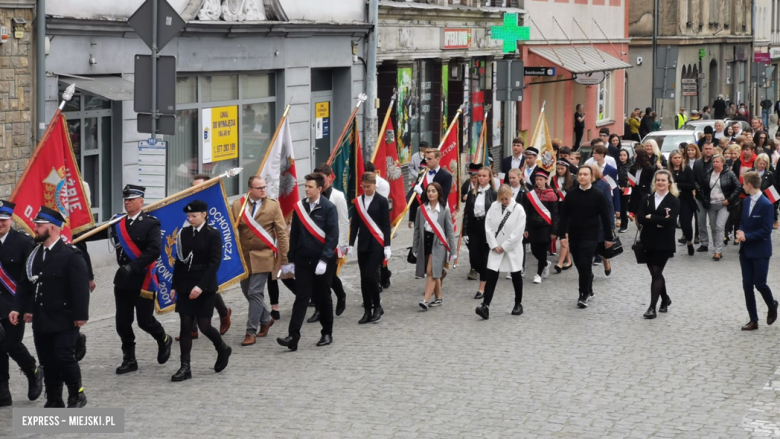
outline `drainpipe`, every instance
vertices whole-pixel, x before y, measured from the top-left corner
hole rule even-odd
[[[378,0],[369,0],[368,22],[372,25],[367,39],[368,49],[366,76],[366,86],[367,104],[364,108],[365,113],[364,118],[365,122],[364,131],[365,142],[366,148],[372,149],[376,142],[378,126],[377,113],[375,102],[377,94],[377,42],[378,20]],[[372,151],[367,149],[365,152],[370,154]]]
[[[35,120],[37,124],[37,130],[36,143],[41,140],[45,131],[45,71],[45,29],[46,23],[45,4],[45,0],[38,0],[37,4],[36,21],[36,88],[35,92],[36,100],[36,115]]]

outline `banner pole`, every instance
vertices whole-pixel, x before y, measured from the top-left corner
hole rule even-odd
[[[382,134],[385,130],[393,109],[397,95],[397,89],[395,89],[393,94],[387,111],[382,125],[378,133],[377,140],[370,159],[369,161],[373,163],[375,159],[378,149],[380,145],[380,142],[384,140]]]
[[[330,165],[337,152],[338,152],[341,146],[343,139],[346,134],[348,128],[355,117],[358,110],[360,106],[367,98],[366,94],[361,93],[357,98],[357,102],[355,107],[343,129],[336,144],[336,148],[332,152],[326,163]]]

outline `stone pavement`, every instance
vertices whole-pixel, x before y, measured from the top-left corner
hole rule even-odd
[[[731,438],[780,436],[780,354],[776,349],[780,328],[760,324],[760,330],[748,334],[739,330],[747,320],[736,247],[729,245],[721,262],[713,262],[709,256],[677,254],[665,271],[672,306],[652,322],[641,318],[649,302],[649,275],[645,267],[634,264],[630,248],[635,229],[621,236],[626,243],[627,253],[614,260],[612,276],[606,278],[601,267],[596,267],[595,298],[587,310],[576,308],[576,269],[552,275],[540,285],[532,284],[530,275],[526,275],[523,316],[511,316],[511,282],[501,277],[488,322],[474,314],[477,281],[466,281],[466,264],[450,272],[444,286],[444,306],[423,313],[418,307],[424,281],[414,279],[414,267],[404,262],[412,234],[402,225],[391,263],[393,286],[383,294],[384,316],[379,324],[357,325],[361,312],[357,264],[350,263],[341,274],[349,299],[346,312],[335,321],[333,345],[317,349],[320,324],[304,324],[299,350],[293,353],[277,345],[274,338],[285,335],[293,296],[282,287],[282,318],[256,346],[241,348],[247,305],[237,288],[224,295],[233,312],[233,325],[225,338],[235,351],[226,371],[214,374],[215,350],[204,336],[193,342],[193,379],[179,384],[169,380],[178,367],[178,347],[166,365],[156,364],[156,342],[137,329],[140,371],[119,377],[113,371],[121,360],[120,344],[113,325],[112,266],[99,268],[91,308],[92,321],[82,329],[88,337],[88,354],[81,364],[89,407],[125,408],[126,437],[410,438],[415,437],[621,438],[630,437]],[[42,407],[45,400],[26,402],[24,376],[13,374],[11,385],[16,407]],[[0,434],[12,435],[10,409],[0,409]],[[170,335],[178,332],[178,315],[168,314],[160,317]],[[770,272],[770,285],[780,294],[778,270]],[[760,316],[767,312],[758,295]]]

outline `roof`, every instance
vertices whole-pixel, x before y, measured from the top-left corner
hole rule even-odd
[[[529,48],[529,51],[567,70],[572,73],[589,73],[601,71],[609,71],[621,69],[631,68],[631,65],[619,59],[593,47],[583,46],[576,47],[572,46],[565,47]]]

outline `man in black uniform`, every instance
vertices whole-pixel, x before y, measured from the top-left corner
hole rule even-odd
[[[62,396],[63,383],[68,386],[68,407],[79,408],[86,406],[87,399],[83,391],[80,368],[75,353],[79,330],[88,320],[89,296],[89,279],[86,264],[80,251],[74,247],[66,244],[60,238],[61,228],[65,221],[59,212],[42,206],[34,221],[35,225],[35,241],[40,244],[32,250],[25,265],[25,274],[21,281],[9,319],[13,325],[20,325],[22,321],[33,322],[33,332],[36,349],[43,367],[47,401],[44,408],[60,408],[65,406]]]
[[[9,357],[13,359],[19,366],[28,379],[28,399],[34,401],[39,397],[42,391],[43,369],[36,367],[36,360],[31,355],[23,343],[24,327],[24,321],[18,325],[11,325],[8,316],[12,310],[15,297],[24,272],[24,264],[34,245],[33,239],[28,235],[11,229],[12,217],[15,204],[0,199],[0,332],[4,332],[6,336],[0,338],[0,407],[12,405],[12,398],[9,388]]]
[[[122,342],[123,362],[116,370],[117,375],[139,370],[135,355],[135,337],[132,325],[135,311],[139,328],[151,335],[158,342],[158,351],[157,360],[160,365],[167,362],[171,353],[172,338],[166,334],[163,327],[154,317],[154,298],[152,293],[143,290],[144,281],[150,266],[156,263],[161,251],[161,228],[158,220],[142,211],[146,187],[127,184],[123,190],[124,205],[127,216],[122,219],[104,232],[92,236],[87,240],[96,240],[110,238],[115,249],[119,268],[114,277],[114,291],[116,306],[116,330]]]
[[[314,173],[305,177],[306,182],[305,187],[306,199],[300,201],[296,204],[292,221],[288,257],[289,264],[282,266],[282,273],[294,272],[296,276],[296,295],[287,337],[277,339],[278,343],[293,351],[297,350],[300,332],[310,298],[314,300],[316,308],[320,314],[320,322],[322,326],[321,337],[317,347],[332,344],[333,306],[330,291],[331,282],[336,270],[336,257],[335,250],[339,240],[338,214],[335,205],[322,195],[326,177],[322,174]]]

